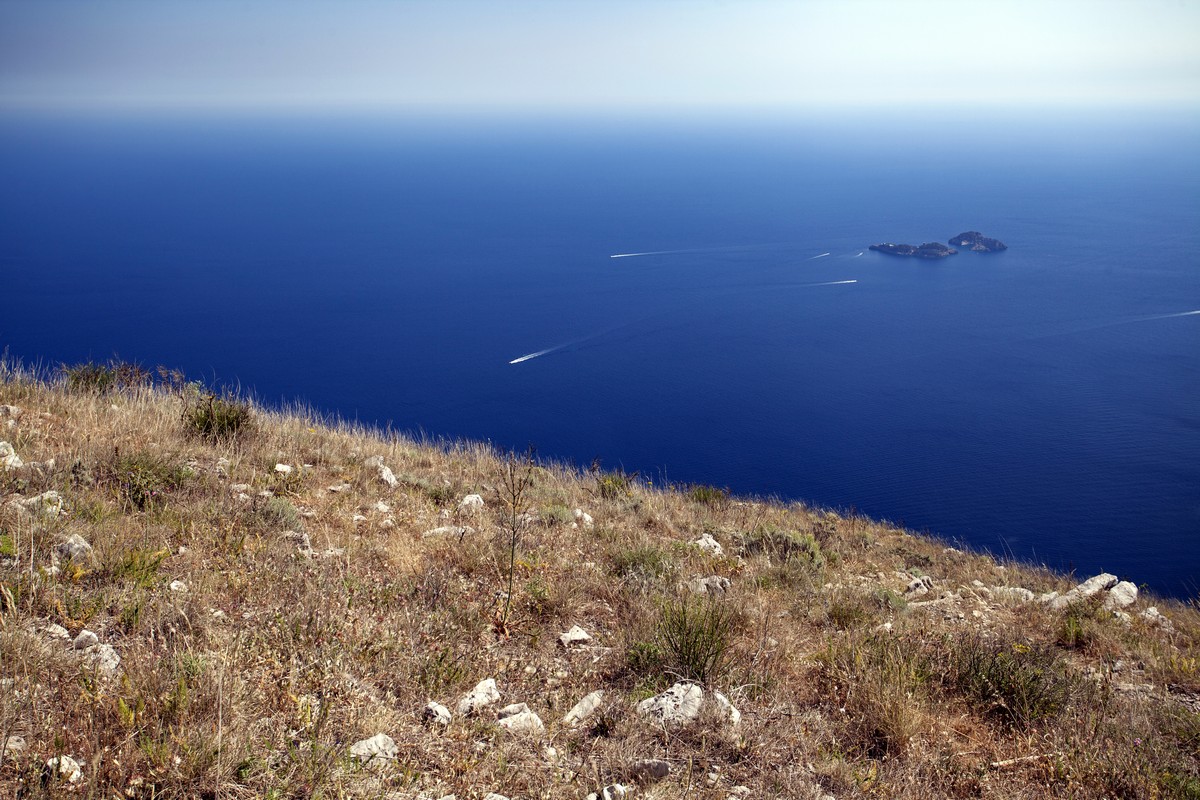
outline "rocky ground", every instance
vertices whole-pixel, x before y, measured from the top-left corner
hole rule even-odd
[[[1200,616],[1191,605],[1147,597],[1133,582],[1108,573],[1081,581],[967,551],[875,521],[792,504],[739,500],[711,487],[661,487],[634,476],[546,464],[467,443],[420,442],[319,420],[302,410],[279,414],[204,394],[202,387],[108,368],[110,381],[76,371],[39,377],[11,364],[0,367],[0,781],[4,796],[511,798],[1200,797]]]

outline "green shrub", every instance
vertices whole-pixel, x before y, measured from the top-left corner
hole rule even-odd
[[[953,686],[989,714],[1017,727],[1026,728],[1037,721],[1056,717],[1067,707],[1074,691],[1074,684],[1062,660],[1054,650],[1045,647],[1014,642],[988,642],[977,636],[966,636],[952,643],[950,673]]]
[[[249,403],[232,397],[221,398],[210,392],[187,406],[183,413],[184,429],[190,434],[213,441],[222,440],[230,440],[253,429],[253,412]]]
[[[842,630],[848,630],[859,626],[866,622],[871,617],[871,613],[866,604],[866,600],[862,595],[847,591],[834,593],[829,599],[826,609],[827,617],[834,626]]]
[[[259,502],[260,498],[255,499],[255,514],[263,528],[277,532],[285,530],[298,531],[303,531],[303,521],[294,505],[286,498],[273,496],[266,498]]]
[[[627,475],[621,472],[610,472],[597,475],[597,491],[602,498],[609,499],[616,499],[631,496],[632,488],[636,475]]]
[[[729,496],[728,490],[707,485],[695,485],[690,488],[686,494],[688,498],[697,503],[709,506],[718,506],[725,502]]]
[[[108,479],[126,510],[149,511],[162,507],[168,493],[182,486],[185,473],[181,468],[170,464],[155,455],[143,451],[130,454],[114,453],[114,458],[108,470]]]
[[[765,554],[771,561],[783,563],[798,563],[815,570],[820,569],[826,565],[826,558],[817,539],[811,533],[802,533],[770,527],[760,526],[753,531],[743,534],[741,545],[742,554],[747,556],[759,554]]]
[[[61,365],[60,370],[66,379],[68,389],[72,391],[102,395],[107,394],[119,389],[130,389],[149,385],[152,379],[150,373],[137,364],[113,360],[106,364],[99,364],[90,361],[73,365]]]
[[[661,608],[657,636],[669,670],[680,677],[705,683],[718,680],[728,671],[737,624],[737,615],[733,606],[720,599],[688,597],[667,600]]]
[[[613,571],[617,576],[648,585],[664,580],[675,574],[677,567],[670,553],[657,547],[647,546],[619,552],[613,559]]]

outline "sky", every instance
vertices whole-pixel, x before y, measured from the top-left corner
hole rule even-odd
[[[932,103],[1085,107],[1137,106],[1200,107],[1200,0],[599,0],[31,0],[0,0],[0,108],[314,108],[604,110],[739,108],[802,109]]]

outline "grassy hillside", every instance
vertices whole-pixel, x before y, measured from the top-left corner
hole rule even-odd
[[[39,377],[10,363],[0,367],[0,481],[0,797],[470,797],[583,798],[592,792],[642,798],[1200,797],[1200,617],[1195,608],[1131,593],[1128,584],[1065,595],[1078,581],[960,549],[871,520],[790,504],[739,500],[711,487],[657,487],[635,476],[578,470],[497,453],[480,444],[427,443],[210,396],[174,375],[152,380],[134,368],[100,366]],[[643,703],[676,684],[688,719],[671,724]],[[460,705],[463,697],[489,678],[499,693]],[[575,625],[591,639],[565,644],[559,638]]]

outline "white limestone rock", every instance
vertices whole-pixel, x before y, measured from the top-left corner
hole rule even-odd
[[[1117,582],[1109,591],[1104,602],[1104,607],[1109,610],[1115,611],[1129,607],[1136,602],[1138,595],[1138,590],[1136,585],[1128,581]]]
[[[174,580],[169,585],[170,591],[182,593],[188,590],[187,584],[181,580]]]
[[[483,800],[509,800],[509,798],[500,794],[491,792],[484,796]]]
[[[346,481],[341,483],[327,487],[326,491],[333,494],[349,492],[352,488],[352,485]]]
[[[286,476],[291,474],[294,469],[292,466],[282,463],[277,463],[274,468],[275,473]]]
[[[81,781],[83,777],[81,765],[70,756],[63,755],[50,758],[45,763],[46,769],[51,778],[73,784]]]
[[[498,724],[503,728],[513,733],[532,735],[544,733],[545,727],[539,716],[528,708],[527,704],[523,703],[508,705],[498,712]]]
[[[1159,612],[1157,607],[1152,606],[1141,612],[1138,616],[1144,621],[1149,624],[1157,626],[1167,631],[1173,631],[1173,625],[1169,618]]]
[[[57,545],[56,551],[61,558],[79,563],[89,560],[93,552],[92,546],[80,535],[76,533],[71,533]]]
[[[481,513],[485,507],[485,503],[481,495],[477,494],[467,494],[458,504],[457,509],[458,513],[471,514]]]
[[[647,783],[662,780],[669,776],[671,769],[669,762],[661,759],[645,759],[633,762],[628,771],[629,777],[636,781]]]
[[[722,596],[731,588],[731,581],[724,576],[712,575],[705,577],[696,577],[687,582],[686,586],[688,590],[695,594],[717,596]]]
[[[588,694],[573,706],[563,718],[563,723],[569,727],[574,727],[592,715],[601,705],[604,695],[604,690],[597,690]]]
[[[722,546],[709,533],[705,533],[691,543],[704,552],[715,557],[721,557],[724,553]]]
[[[13,734],[6,737],[8,738],[0,738],[0,765],[2,765],[5,758],[9,758],[15,761],[19,759],[28,748],[26,740],[21,736]]]
[[[1089,598],[1102,591],[1108,590],[1118,583],[1117,576],[1107,573],[1103,573],[1092,577],[1065,593],[1048,601],[1049,609],[1056,611],[1063,610],[1072,604]]]
[[[378,477],[381,482],[390,488],[396,488],[400,483],[388,466],[382,465],[378,469]]]
[[[57,518],[63,511],[63,500],[57,491],[51,490],[24,501],[23,506],[34,514],[46,518]]]
[[[424,708],[422,715],[423,720],[429,723],[445,727],[450,725],[452,721],[452,715],[448,708],[434,701],[429,701]]]
[[[991,591],[993,597],[997,599],[1015,603],[1028,603],[1033,601],[1035,597],[1034,593],[1030,590],[1022,587],[1014,587],[1002,586],[1000,587],[993,587]]]
[[[461,698],[457,706],[457,710],[460,715],[469,716],[476,714],[482,709],[494,704],[500,700],[501,696],[494,679],[488,678],[478,683],[472,690]]]
[[[584,645],[593,639],[584,629],[577,625],[573,625],[569,630],[558,637],[558,641],[562,647],[569,649],[574,646]]]
[[[461,539],[466,537],[475,533],[475,529],[470,526],[460,526],[450,525],[448,526],[441,526],[424,532],[422,536],[426,538],[441,537],[453,537]]]
[[[16,470],[22,468],[24,464],[15,451],[12,445],[6,441],[0,441],[0,465],[5,471]]]
[[[389,513],[391,510],[391,506],[385,502],[381,501],[377,501],[373,506],[373,510],[379,513]]]
[[[88,648],[99,644],[99,638],[97,634],[89,630],[83,629],[74,640],[72,644],[73,648],[77,650],[84,650]]]
[[[594,526],[594,519],[580,508],[575,508],[573,511],[573,515],[575,520],[575,524],[584,528],[590,528]]]
[[[641,701],[636,708],[638,714],[649,721],[656,722],[668,727],[683,726],[695,721],[700,715],[704,702],[704,692],[700,686],[686,681],[675,684],[663,693]]]
[[[934,584],[932,578],[928,576],[920,576],[911,580],[907,585],[905,589],[905,594],[910,597],[922,596],[926,594],[934,588]]]
[[[86,660],[102,674],[110,677],[118,674],[121,659],[111,644],[99,644],[87,648],[84,653]]]
[[[393,760],[397,757],[399,749],[395,741],[390,736],[380,733],[370,738],[358,741],[350,747],[349,754],[366,764],[379,763]]]
[[[741,717],[741,712],[729,701],[727,697],[720,692],[713,691],[713,699],[723,718],[727,719],[731,725],[736,727],[740,723]]]

